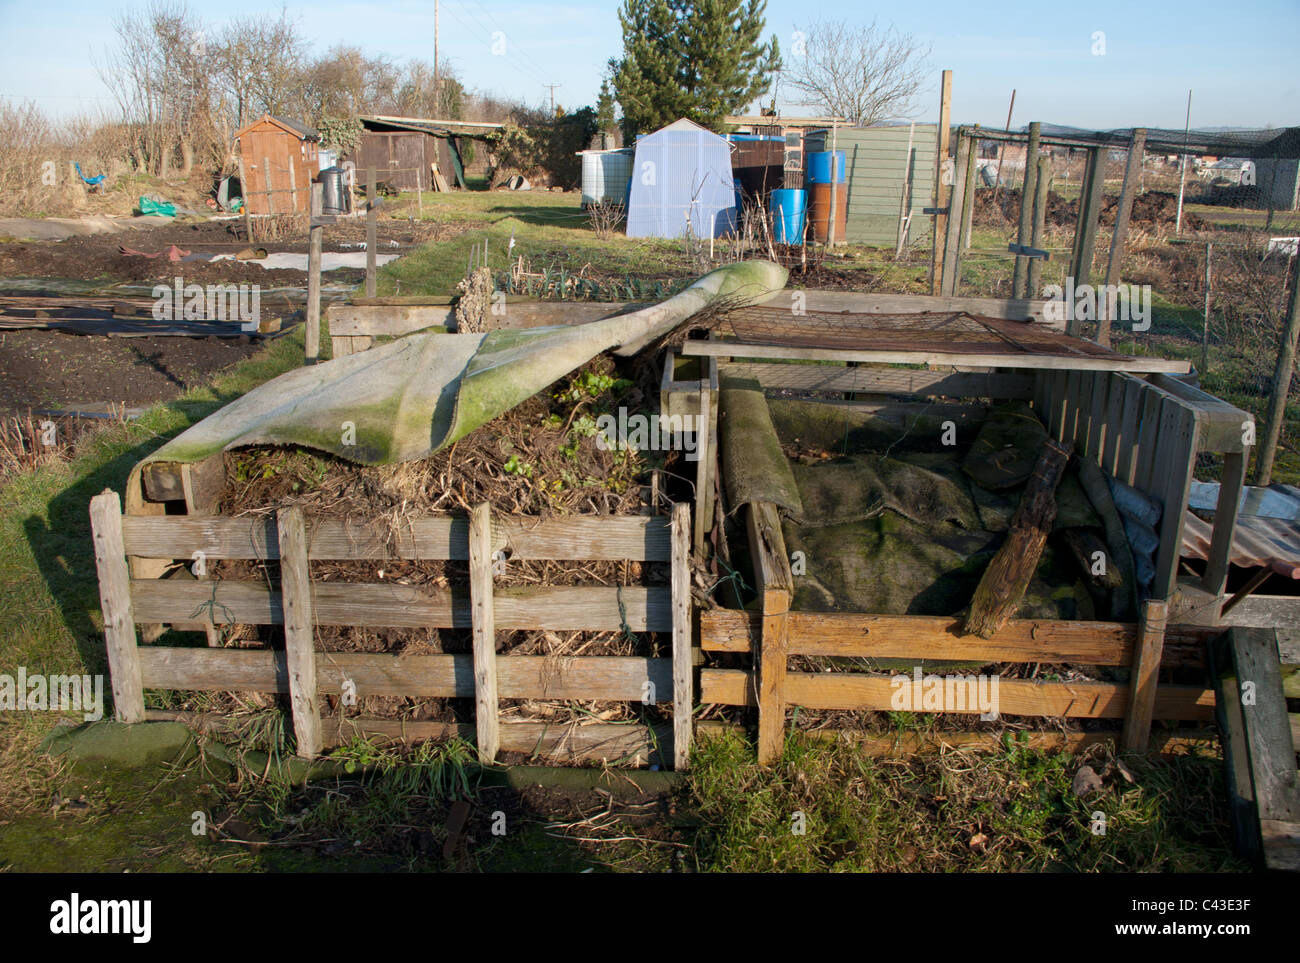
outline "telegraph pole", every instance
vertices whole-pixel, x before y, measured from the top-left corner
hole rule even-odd
[[[541,85],[550,89],[550,106],[551,116],[554,117],[555,113],[555,109],[554,90],[561,84],[545,84]]]
[[[433,60],[435,97],[434,114],[438,114],[440,107],[439,42],[439,0],[434,0],[435,10],[435,21],[434,54]]]

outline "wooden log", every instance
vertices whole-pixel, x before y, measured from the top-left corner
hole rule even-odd
[[[770,765],[779,759],[784,743],[785,699],[784,691],[787,663],[789,606],[793,595],[793,577],[780,523],[779,511],[773,503],[757,502],[750,504],[747,516],[747,527],[756,588],[760,600],[762,621],[759,645],[754,661],[758,669],[758,705],[759,709],[758,760],[761,765]]]
[[[679,503],[674,506],[672,517],[672,548],[671,583],[673,618],[673,720],[674,768],[679,771],[689,768],[693,715],[692,659],[690,614],[691,608],[690,553],[690,511],[687,503]]]
[[[115,713],[118,722],[135,723],[144,720],[143,689],[130,587],[130,580],[121,527],[121,502],[116,492],[106,490],[91,500],[90,515]]]
[[[305,528],[301,508],[294,506],[277,512],[287,673],[295,737],[299,756],[313,758],[321,753],[320,708],[317,692],[312,593],[308,565]]]
[[[1012,616],[1020,603],[1036,569],[1056,514],[1054,494],[1069,458],[1070,447],[1050,439],[1045,442],[1039,458],[1011,522],[1006,539],[988,566],[974,594],[965,626],[968,633],[990,639],[1008,618]]]
[[[480,762],[485,765],[493,763],[499,749],[499,726],[497,680],[497,665],[494,612],[490,504],[483,501],[473,508],[470,521],[470,585],[472,612],[477,744]]]
[[[1148,599],[1143,604],[1139,626],[1139,640],[1130,674],[1129,701],[1121,743],[1125,752],[1144,753],[1148,749],[1158,687],[1158,674],[1161,663],[1168,609],[1166,601]]]

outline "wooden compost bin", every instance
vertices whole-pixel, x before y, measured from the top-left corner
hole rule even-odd
[[[123,723],[175,715],[144,710],[143,689],[251,691],[289,695],[299,755],[310,757],[356,733],[390,739],[476,738],[481,760],[491,763],[499,750],[534,754],[565,763],[625,760],[687,767],[692,705],[689,626],[688,505],[676,505],[672,516],[491,517],[487,503],[478,505],[470,518],[424,517],[407,522],[393,545],[381,523],[355,519],[306,519],[293,507],[268,516],[227,517],[203,513],[221,457],[196,465],[150,464],[132,475],[124,516],[116,492],[106,491],[92,500],[91,514],[116,714]],[[518,629],[672,632],[672,658],[497,656],[494,632]],[[670,565],[672,586],[493,586],[493,557],[523,560],[631,560]],[[668,728],[606,723],[572,726],[538,723],[499,723],[497,705],[500,698],[673,702],[673,725]],[[312,638],[315,625],[473,629],[473,654],[424,655],[316,651]],[[475,698],[475,724],[321,717],[320,695],[341,693],[349,680],[357,694]],[[469,584],[441,589],[399,584],[312,581],[308,561],[387,559],[469,560]],[[219,624],[284,625],[284,650],[139,645],[135,626],[142,625],[145,642],[159,637],[163,627],[209,632]],[[279,560],[281,582],[162,578],[177,562],[201,559]]]
[[[1012,358],[1016,368],[996,367],[997,356],[931,354],[932,365],[982,364],[986,367],[942,370],[805,363],[843,358],[854,363],[925,361],[916,351],[881,350],[839,351],[828,348],[709,341],[686,343],[685,353],[719,360],[721,381],[737,376],[783,392],[852,392],[876,399],[867,408],[907,423],[937,403],[917,399],[1019,399],[1031,401],[1054,439],[1073,442],[1075,452],[1154,498],[1163,506],[1152,596],[1140,603],[1138,623],[1012,618],[990,639],[963,635],[962,618],[791,610],[794,580],[776,505],[749,504],[745,518],[760,611],[714,608],[700,613],[701,647],[704,653],[749,653],[752,668],[701,668],[700,703],[757,707],[759,761],[775,761],[783,745],[787,708],[890,711],[892,691],[889,676],[863,673],[805,673],[786,670],[790,655],[1000,663],[1080,663],[1131,668],[1131,683],[1000,680],[1000,714],[1044,720],[1124,719],[1122,746],[1135,752],[1149,748],[1153,719],[1204,724],[1214,720],[1214,693],[1204,685],[1157,684],[1160,667],[1203,667],[1205,643],[1223,630],[1210,626],[1166,625],[1175,587],[1183,518],[1197,453],[1224,452],[1224,481],[1205,587],[1222,595],[1252,416],[1160,372],[1174,366],[1149,358],[1156,373],[1106,370],[1106,358]],[[1058,727],[1028,733],[1032,745],[1076,746],[1111,738],[1106,732],[1062,733]],[[881,752],[911,752],[934,746],[923,736],[875,739],[866,733],[842,733]],[[934,738],[956,745],[995,745],[997,732],[941,732]],[[1161,733],[1155,748],[1164,749],[1213,736],[1198,730]],[[960,406],[944,405],[944,417],[962,414]],[[944,299],[959,312],[961,299]]]

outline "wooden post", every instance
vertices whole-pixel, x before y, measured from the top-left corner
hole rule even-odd
[[[1089,151],[1081,192],[1080,214],[1076,226],[1076,234],[1069,275],[1075,279],[1075,287],[1090,283],[1091,274],[1104,189],[1105,156],[1102,147],[1093,147]],[[1080,333],[1080,322],[1071,309],[1067,321],[1067,333],[1076,336]]]
[[[1243,494],[1248,450],[1225,453],[1219,491],[1203,583],[1204,590],[1217,597],[1224,593],[1231,559],[1231,551],[1237,516]]]
[[[1269,485],[1285,413],[1285,409],[1293,373],[1297,346],[1297,338],[1300,334],[1300,251],[1292,255],[1289,276],[1290,290],[1284,330],[1281,336],[1266,421],[1257,457],[1254,484],[1263,488]]]
[[[964,205],[966,198],[966,175],[970,158],[969,151],[964,150],[963,136],[959,135],[957,150],[957,168],[954,180],[954,190],[950,196],[951,216],[947,218],[944,245],[944,254],[940,272],[940,295],[948,297],[955,296],[959,278],[961,242],[961,228],[965,212]]]
[[[312,587],[309,574],[306,531],[301,507],[293,506],[277,512],[277,516],[287,671],[294,728],[298,756],[312,759],[321,753],[322,743],[319,698],[316,681]]]
[[[1032,227],[1032,208],[1037,178],[1037,166],[1041,127],[1040,122],[1032,122],[1029,126],[1017,237],[1017,245],[1029,246]],[[1022,256],[1017,256],[1014,263],[1012,291],[1012,298],[1030,298],[1027,287],[1028,271],[1028,259]]]
[[[837,121],[833,120],[832,129],[831,155],[830,194],[829,216],[826,234],[826,249],[832,247],[836,241],[835,230],[837,211],[838,185],[838,167],[836,159],[837,143]]]
[[[252,245],[253,241],[251,231],[251,218],[249,200],[249,184],[247,180],[244,162],[241,151],[239,162],[240,188],[247,241]]]
[[[1158,675],[1162,654],[1168,609],[1167,601],[1150,599],[1143,603],[1139,621],[1139,635],[1130,672],[1129,701],[1121,738],[1122,748],[1124,752],[1141,753],[1147,752],[1158,685]]]
[[[962,207],[962,251],[969,250],[971,243],[976,186],[978,132],[969,136],[967,164]]]
[[[321,306],[320,300],[322,247],[323,243],[323,226],[316,221],[323,214],[323,185],[313,181],[310,190],[310,210],[311,226],[309,230],[308,290],[307,295],[305,341],[305,363],[311,365],[317,363],[319,356]]]
[[[487,765],[494,762],[500,746],[500,728],[498,708],[490,504],[482,501],[471,510],[469,539],[470,573],[477,742],[480,763]]]
[[[1030,246],[1037,248],[1043,247],[1045,230],[1045,215],[1052,181],[1050,153],[1039,158],[1035,183]],[[1040,296],[1043,258],[1028,258],[1026,298],[1036,298]]]
[[[701,382],[696,451],[698,460],[696,474],[696,510],[694,522],[694,549],[703,556],[706,536],[709,530],[709,522],[712,518],[712,466],[709,458],[713,447],[712,430],[712,416],[714,407],[709,374],[710,365],[700,358]]]
[[[289,161],[289,165],[288,169],[290,186],[291,202],[291,212],[297,212],[297,195],[296,172],[295,166],[292,156]]]
[[[376,297],[376,246],[377,242],[376,207],[376,182],[375,169],[372,164],[367,171],[366,251],[366,264],[365,297]]]
[[[1141,173],[1143,156],[1147,132],[1145,128],[1136,128],[1133,132],[1126,163],[1124,179],[1111,238],[1105,282],[1107,292],[1113,291],[1119,280],[1126,236],[1131,216],[1133,200]],[[1098,343],[1104,346],[1110,346],[1111,317],[1109,312],[1111,297],[1098,297]]]
[[[1208,365],[1208,347],[1212,289],[1212,256],[1213,246],[1212,242],[1207,242],[1205,252],[1203,323],[1203,333],[1200,372],[1202,376],[1206,373]]]
[[[116,719],[123,723],[144,722],[143,688],[131,598],[130,577],[126,561],[121,522],[121,503],[117,493],[107,489],[90,501],[90,515],[115,713]]]
[[[678,772],[689,768],[690,747],[693,731],[693,703],[691,633],[690,617],[691,607],[691,581],[689,565],[690,512],[688,503],[677,503],[673,509],[671,528],[671,585],[673,632],[673,705],[674,767]]]
[[[758,689],[759,722],[758,729],[758,760],[761,765],[770,765],[780,757],[784,742],[785,699],[784,694],[788,648],[788,620],[793,590],[793,578],[781,528],[778,508],[771,502],[750,503],[748,515],[748,531],[756,588],[761,602],[762,626],[754,660]]]
[[[935,196],[934,207],[940,209],[945,208],[949,201],[949,186],[945,181],[945,170],[950,142],[950,124],[952,81],[952,70],[943,70],[942,75],[940,112],[937,135]],[[937,295],[939,288],[940,254],[939,237],[946,232],[947,214],[935,214],[932,228],[931,276],[930,295]]]

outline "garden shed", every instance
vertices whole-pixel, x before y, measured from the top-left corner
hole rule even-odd
[[[266,114],[235,133],[235,139],[239,143],[240,179],[248,213],[256,215],[307,212],[310,206],[310,183],[319,171],[319,135],[316,130],[298,121]]]
[[[627,219],[627,236],[632,237],[680,238],[688,232],[700,237],[719,237],[734,229],[736,217],[730,144],[722,137],[687,119],[681,119],[637,141]]]
[[[465,188],[464,167],[458,138],[446,129],[412,121],[401,121],[389,118],[364,117],[360,120],[363,130],[358,149],[349,155],[363,180],[366,169],[374,167],[378,182],[396,190],[434,190],[433,164],[447,184]]]

